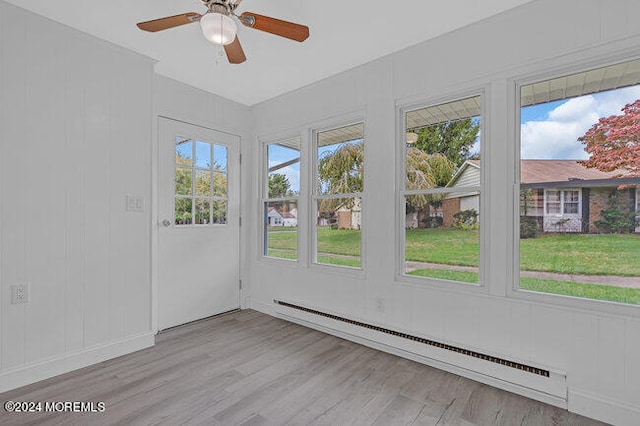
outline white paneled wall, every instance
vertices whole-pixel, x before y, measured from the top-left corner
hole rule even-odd
[[[2,205],[0,211],[0,268],[1,302],[0,391],[24,383],[152,344],[151,320],[150,239],[151,157],[153,64],[150,60],[0,1],[0,176]],[[10,304],[10,285],[18,283],[30,283],[30,303]],[[144,197],[147,206],[143,212],[125,211],[126,195]]]
[[[366,135],[365,198],[363,206],[365,270],[362,275],[328,273],[317,268],[262,260],[258,257],[260,240],[258,209],[252,208],[254,235],[250,252],[251,306],[272,313],[278,311],[271,301],[279,299],[432,338],[506,358],[541,365],[566,375],[568,398],[564,403],[570,410],[618,424],[636,424],[640,414],[640,312],[629,309],[617,311],[592,305],[588,307],[511,297],[513,258],[513,211],[511,204],[515,174],[514,80],[535,73],[560,72],[575,66],[591,66],[640,55],[640,29],[629,17],[640,16],[639,1],[575,0],[560,2],[540,0],[373,62],[253,107],[254,133],[258,139],[299,130],[308,142],[308,130],[327,119],[365,109],[366,113]],[[395,183],[398,177],[391,161],[395,157],[396,105],[454,97],[483,89],[487,100],[483,138],[487,188],[482,197],[487,207],[482,226],[487,231],[484,249],[488,257],[485,288],[474,292],[401,282],[395,279],[396,240]],[[376,312],[375,299],[385,298],[385,312]],[[251,169],[260,170],[257,142]],[[349,332],[338,324],[337,332]],[[303,242],[309,242],[308,234],[303,233]],[[254,201],[259,196],[254,183]],[[261,177],[253,173],[253,183]]]

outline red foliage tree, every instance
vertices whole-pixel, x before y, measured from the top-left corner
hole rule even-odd
[[[602,118],[595,124],[578,140],[585,144],[585,151],[590,154],[590,159],[579,162],[589,168],[596,168],[604,172],[620,171],[624,177],[635,177],[640,176],[640,99],[634,102],[626,105],[622,110],[623,114]]]

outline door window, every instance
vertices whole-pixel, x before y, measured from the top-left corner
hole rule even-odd
[[[227,205],[228,201],[227,186],[227,147],[197,140],[176,136],[175,141],[175,195],[174,202],[175,210],[174,224],[181,226],[223,224],[227,224]]]

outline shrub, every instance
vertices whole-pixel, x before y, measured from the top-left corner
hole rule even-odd
[[[437,228],[443,225],[443,218],[441,217],[425,217],[422,222],[423,222],[425,228]]]
[[[628,233],[633,232],[636,225],[636,219],[635,212],[630,212],[628,208],[624,205],[625,203],[624,197],[620,197],[620,192],[616,191],[611,193],[608,199],[608,205],[607,209],[600,211],[601,219],[594,222],[599,231],[603,233]]]
[[[520,216],[520,239],[536,238],[539,234],[540,228],[538,220],[536,217],[528,216]]]
[[[468,230],[469,229],[476,229],[479,227],[477,222],[478,214],[474,209],[466,209],[453,214],[454,222],[452,226],[455,228]]]

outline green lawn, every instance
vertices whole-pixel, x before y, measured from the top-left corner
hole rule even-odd
[[[640,304],[640,289],[617,287],[595,284],[578,283],[566,281],[521,277],[520,282],[520,288],[532,291],[557,294],[585,298],[635,304]],[[476,272],[456,271],[437,269],[419,269],[408,273],[410,275],[443,279],[463,282],[474,283],[478,283],[478,275]]]
[[[566,234],[564,235],[545,235],[538,238],[521,240],[521,269],[532,271],[559,272],[573,274],[602,275],[640,276],[640,235],[634,234],[615,235]],[[479,240],[477,230],[434,229],[406,230],[406,260],[433,263],[468,266],[478,266]],[[318,252],[322,254],[333,254],[360,257],[360,230],[332,230],[323,228],[318,230]],[[269,249],[297,250],[297,231],[269,232]]]
[[[574,274],[601,275],[640,276],[640,235],[634,234],[570,234],[556,235],[545,235],[538,238],[521,240],[521,269],[535,271],[560,272]]]
[[[354,267],[361,267],[360,254],[360,230],[332,230],[328,228],[322,228],[318,230],[318,263]],[[293,231],[277,232],[282,230],[274,228],[269,233],[269,248],[268,255],[272,257],[288,259],[296,259],[297,255],[297,232]]]

